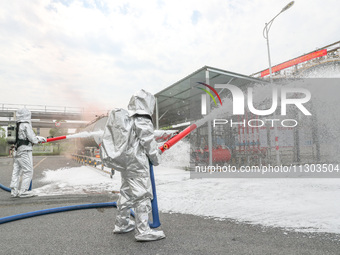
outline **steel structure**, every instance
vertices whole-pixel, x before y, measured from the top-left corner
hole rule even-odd
[[[156,100],[156,112],[154,117],[157,130],[158,128],[172,128],[179,127],[181,130],[181,124],[186,124],[187,126],[202,118],[201,111],[200,112],[201,105],[202,91],[196,88],[200,83],[204,83],[208,85],[214,86],[214,84],[232,84],[238,87],[245,89],[255,83],[269,83],[265,81],[252,77],[224,70],[208,66],[205,66],[163,90],[155,94]],[[211,121],[207,121],[205,126],[208,146],[209,162],[211,165],[213,162],[212,125]],[[208,115],[214,106],[214,104],[209,96],[206,97],[207,113]],[[223,98],[231,94],[227,90],[222,90],[218,92],[222,99]]]
[[[79,128],[84,126],[85,124],[83,121],[84,109],[79,107],[65,107],[57,106],[35,105],[7,104],[0,104],[0,126],[6,126],[10,123],[14,121],[15,113],[19,108],[25,107],[31,111],[32,115],[32,124],[33,128],[52,128],[56,127],[54,120],[66,120],[62,124],[62,128]],[[71,121],[73,122],[66,122]]]
[[[272,67],[273,73],[272,79],[278,79],[296,77],[304,76],[307,73],[313,70],[327,66],[331,66],[339,69],[340,65],[340,40],[331,44],[322,47],[315,50],[286,61]],[[252,77],[259,78],[268,78],[269,73],[269,69],[265,69],[249,75]]]

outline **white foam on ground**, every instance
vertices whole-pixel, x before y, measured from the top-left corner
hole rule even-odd
[[[340,233],[340,205],[338,201],[340,194],[340,179],[334,179],[191,179],[188,172],[176,169],[158,167],[155,172],[157,183],[158,204],[161,211],[168,212],[184,213],[218,218],[222,219],[227,218],[238,221],[287,228],[299,231],[321,232]]]
[[[44,184],[43,186],[33,190],[39,196],[61,195],[72,194],[100,193],[107,192],[118,191],[120,187],[120,175],[119,173],[113,176],[113,179],[110,178],[108,174],[101,171],[88,166],[83,166],[79,167],[67,168],[63,168],[56,170],[45,170],[43,173],[43,178],[37,181]]]
[[[163,212],[175,212],[210,217],[215,217],[219,219],[232,219],[238,221],[286,228],[300,231],[340,233],[340,205],[339,201],[340,193],[340,179],[190,179],[189,171],[163,166],[154,167],[157,190],[159,209]],[[117,171],[112,180],[108,174],[90,167],[83,166],[72,168],[65,168],[54,171],[46,170],[43,178],[39,181],[45,185],[34,190],[39,196],[54,195],[99,193],[117,191],[120,187],[120,175]]]

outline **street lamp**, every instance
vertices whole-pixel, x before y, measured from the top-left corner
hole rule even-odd
[[[293,6],[294,2],[295,1],[292,1],[284,7],[274,18],[267,23],[265,23],[265,26],[263,30],[263,35],[264,37],[267,41],[268,59],[269,63],[270,79],[271,84],[272,82],[272,71],[270,55],[269,42],[268,34],[273,22],[275,19],[277,17],[283,12],[287,10]]]
[[[271,27],[276,17],[277,17],[283,12],[287,10],[293,6],[294,2],[295,1],[292,1],[286,5],[278,14],[267,23],[265,23],[265,26],[263,30],[263,35],[267,42],[268,58],[269,64],[270,80],[271,85],[273,81],[272,76],[272,69],[270,56],[269,39],[268,34]],[[277,128],[275,125],[274,129],[275,141],[276,157],[276,161],[277,165],[280,165],[280,155],[278,141],[278,137]],[[274,113],[274,119],[276,119],[276,113]]]

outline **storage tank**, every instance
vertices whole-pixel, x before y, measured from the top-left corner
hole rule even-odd
[[[83,132],[94,132],[102,130],[104,130],[107,120],[108,117],[104,115],[98,117],[87,125],[84,129],[78,131]],[[98,148],[101,141],[100,142],[101,137],[99,136],[93,136],[89,137],[78,139],[77,144],[78,149],[82,149],[86,147],[96,147]]]

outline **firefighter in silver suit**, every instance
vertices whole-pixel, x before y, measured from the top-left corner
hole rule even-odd
[[[122,184],[118,201],[117,202],[117,214],[115,224],[114,233],[124,233],[129,232],[135,229],[135,239],[138,241],[153,241],[165,238],[164,232],[160,230],[154,230],[149,228],[149,214],[151,211],[151,200],[153,197],[149,169],[149,162],[156,166],[160,160],[160,153],[158,149],[157,144],[154,138],[154,129],[151,117],[154,110],[155,102],[154,96],[148,92],[141,90],[134,94],[130,100],[128,107],[129,116],[133,119],[131,132],[127,138],[128,142],[126,153],[127,167],[126,171],[121,171],[121,178]],[[130,217],[130,209],[135,208],[135,223]]]
[[[44,142],[47,140],[44,137],[36,136],[32,128],[31,121],[31,112],[25,108],[21,108],[16,113],[16,126],[17,124],[16,133],[16,138],[15,151],[13,155],[14,159],[13,169],[10,187],[11,189],[11,197],[29,197],[34,196],[33,192],[29,191],[29,187],[33,176],[33,168],[32,149],[32,145]],[[22,177],[21,186],[20,183],[20,177]]]

